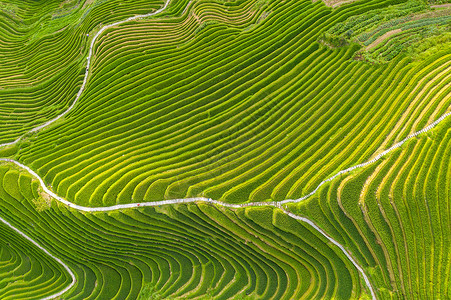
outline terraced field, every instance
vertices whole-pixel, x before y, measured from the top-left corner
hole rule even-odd
[[[420,1],[369,0],[334,3],[277,0],[197,1],[40,1],[20,2],[0,0],[0,193],[0,299],[68,298],[73,299],[357,299],[445,299],[450,297],[450,204],[451,47],[449,10]]]
[[[408,59],[399,57],[390,65],[373,66],[350,60],[356,50],[355,46],[331,50],[316,43],[321,28],[315,23],[320,22],[324,28],[332,26],[341,15],[351,14],[355,6],[332,12],[320,3],[300,2],[290,5],[275,1],[260,7],[247,0],[235,7],[212,3],[196,2],[181,16],[122,25],[116,30],[110,29],[100,37],[93,56],[91,76],[78,104],[60,124],[42,132],[21,144],[16,157],[37,171],[58,194],[78,204],[95,206],[176,198],[203,196],[234,203],[261,200],[280,200],[299,197],[311,190],[327,176],[345,167],[367,159],[381,147],[401,139],[447,111],[450,103],[448,89],[432,89],[424,84],[425,77],[432,86],[447,84],[450,59],[448,48],[417,63],[410,63]],[[174,10],[186,7],[175,1],[170,7]],[[297,18],[283,18],[294,14]]]
[[[52,259],[48,259],[48,256],[28,241],[17,237],[16,233],[2,223],[1,229],[0,256],[0,294],[2,299],[32,299],[42,296],[46,293],[54,294],[64,288],[70,280],[64,273],[62,266]]]
[[[2,1],[0,5],[0,78],[0,129],[2,133],[0,137],[0,143],[11,142],[31,129],[54,117],[70,106],[83,80],[83,65],[86,60],[86,55],[89,49],[88,44],[93,35],[99,28],[99,24],[103,22],[110,23],[138,14],[147,13],[160,7],[164,1],[97,1],[90,5],[88,0],[84,4],[80,1]]]
[[[408,142],[404,149],[395,151],[390,157],[371,167],[337,181],[294,209],[296,213],[308,216],[356,255],[361,255],[362,264],[374,278],[374,285],[379,286],[380,298],[435,299],[445,299],[451,297],[449,288],[451,263],[450,238],[450,221],[451,145],[451,119],[446,119],[439,129]]]
[[[21,231],[27,234],[65,261],[76,274],[77,282],[66,297],[80,299],[115,299],[136,298],[142,288],[162,297],[184,297],[193,298],[205,295],[221,299],[249,295],[256,298],[292,299],[302,295],[315,298],[334,297],[347,298],[367,293],[358,273],[340,250],[329,246],[326,240],[313,229],[269,208],[230,210],[204,204],[181,205],[118,211],[107,213],[84,214],[54,203],[45,210],[38,211],[33,203],[37,196],[37,182],[26,173],[19,174],[14,167],[1,166],[2,187],[0,191],[2,214],[8,215]],[[52,291],[52,286],[43,285],[35,294],[46,295]],[[53,285],[63,287],[69,275],[59,274],[62,279]],[[14,245],[24,248],[23,241],[17,240]],[[14,196],[7,193],[15,183]],[[37,270],[31,278],[42,276]],[[47,264],[54,263],[43,255]]]

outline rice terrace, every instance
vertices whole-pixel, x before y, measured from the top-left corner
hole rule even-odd
[[[0,0],[0,299],[451,299],[451,3],[446,0],[20,0]]]

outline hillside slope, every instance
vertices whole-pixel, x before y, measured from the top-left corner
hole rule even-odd
[[[322,2],[271,0],[216,0],[126,1],[112,0],[22,1],[0,0],[0,299],[190,299],[450,299],[451,91],[451,10],[418,0],[362,0],[329,7]]]

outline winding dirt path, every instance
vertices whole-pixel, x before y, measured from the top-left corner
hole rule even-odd
[[[366,49],[367,51],[372,49],[379,45],[381,43],[388,38],[398,33],[402,32],[402,30],[400,29],[396,29],[387,32],[381,36],[376,39],[376,40],[366,47]]]
[[[375,293],[371,284],[363,269],[353,258],[349,252],[340,244],[332,238],[310,219],[300,216],[287,211],[282,205],[301,202],[316,193],[321,186],[341,175],[374,163],[394,150],[400,147],[408,140],[422,133],[429,131],[451,114],[450,111],[426,127],[421,130],[410,135],[403,140],[397,143],[388,149],[377,155],[372,159],[368,161],[343,170],[328,178],[323,181],[310,193],[298,199],[287,199],[282,201],[262,202],[256,202],[240,204],[231,204],[209,198],[202,197],[179,199],[175,199],[149,202],[122,204],[104,207],[87,207],[74,204],[59,196],[48,188],[41,177],[30,168],[15,160],[8,158],[0,158],[0,162],[7,162],[12,163],[27,171],[38,180],[44,192],[48,194],[61,203],[71,208],[81,211],[93,213],[94,212],[104,212],[132,208],[166,205],[183,204],[200,202],[213,204],[229,208],[240,208],[262,206],[270,206],[280,209],[286,214],[291,217],[308,224],[311,226],[340,249],[357,269],[362,276],[372,296],[372,299],[376,299]],[[68,267],[62,261],[51,254],[45,249],[5,220],[0,217],[0,221],[7,225],[30,241],[59,263],[67,270],[73,279],[72,283],[61,292],[44,299],[51,299],[61,295],[72,287],[75,283],[75,277]]]
[[[19,142],[26,134],[36,132],[50,125],[60,119],[73,109],[73,108],[78,101],[85,88],[88,79],[89,69],[91,62],[92,54],[94,45],[97,39],[104,31],[108,29],[122,24],[131,21],[156,15],[162,12],[166,9],[169,4],[171,0],[167,0],[162,8],[159,9],[154,12],[142,15],[138,15],[128,18],[124,20],[103,26],[97,33],[93,38],[90,45],[89,52],[87,58],[87,63],[83,82],[74,100],[67,110],[62,113],[54,118],[48,121],[43,124],[33,128],[15,140],[11,142],[0,144],[0,148],[6,146],[10,146],[15,144]]]
[[[451,3],[448,3],[446,4],[432,5],[429,7],[434,8],[444,8],[451,7]]]
[[[343,5],[355,2],[360,0],[323,0],[324,4],[329,7],[334,8],[336,8],[342,5]],[[313,2],[316,2],[318,0],[313,0]]]
[[[366,162],[351,167],[341,171],[323,181],[310,193],[298,199],[288,199],[277,202],[257,202],[241,204],[231,204],[203,197],[167,200],[148,202],[123,204],[105,207],[87,207],[74,204],[59,196],[48,188],[41,177],[35,172],[28,167],[17,161],[7,158],[0,158],[0,162],[7,162],[12,163],[26,170],[39,181],[42,188],[45,192],[61,203],[74,209],[86,212],[102,212],[141,207],[192,203],[199,202],[209,203],[229,208],[241,208],[255,206],[271,206],[282,210],[282,212],[295,219],[308,224],[340,249],[357,269],[362,276],[371,294],[373,300],[377,298],[370,282],[364,271],[345,248],[325,232],[310,219],[296,215],[286,210],[282,205],[301,202],[316,193],[321,186],[341,175],[366,166],[375,162],[392,151],[400,147],[408,140],[433,128],[444,119],[451,114],[451,112],[443,115],[437,120],[421,130],[412,134],[376,156],[372,159]],[[160,13],[166,9],[169,4],[170,0],[168,0],[163,7],[152,13],[131,17],[121,21],[107,25],[101,28],[91,41],[83,83],[74,101],[68,109],[53,119],[41,125],[30,130],[28,133],[36,132],[46,127],[60,119],[73,109],[85,88],[89,71],[94,43],[99,35],[103,33],[106,29],[137,19],[153,16]],[[62,295],[74,286],[76,282],[76,278],[74,274],[66,264],[17,228],[13,226],[7,221],[0,217],[0,221],[34,244],[37,247],[65,268],[72,278],[72,282],[65,288],[61,291],[44,299],[52,299]],[[1,144],[0,147],[12,145],[18,143],[25,134],[12,142]]]

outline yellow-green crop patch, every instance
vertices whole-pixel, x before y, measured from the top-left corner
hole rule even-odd
[[[0,299],[348,299],[449,299],[450,270],[451,120],[451,63],[450,8],[434,6],[422,0],[377,0],[341,1],[339,6],[308,0],[63,0],[0,0]]]

